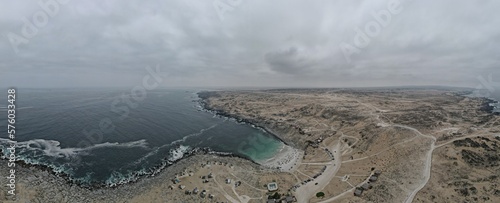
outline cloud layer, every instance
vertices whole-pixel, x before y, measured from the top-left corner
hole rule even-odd
[[[500,6],[500,2],[491,0],[471,1],[413,1],[409,0],[361,1],[310,1],[286,0],[266,1],[262,0],[170,1],[67,1],[42,0],[42,6],[36,1],[16,1],[0,0],[0,37],[0,86],[51,87],[133,86],[140,83],[142,77],[148,73],[144,67],[160,64],[165,79],[164,86],[222,86],[235,87],[250,86],[313,87],[412,85],[444,85],[477,87],[481,83],[476,77],[492,75],[494,81],[500,81],[500,14],[497,10]],[[23,29],[31,22],[38,32],[29,37],[23,34]],[[355,48],[347,60],[341,44],[348,44]],[[370,42],[357,46],[363,34]],[[391,13],[390,8],[396,8],[401,12]],[[380,14],[390,12],[390,18]],[[46,23],[40,11],[46,14]]]

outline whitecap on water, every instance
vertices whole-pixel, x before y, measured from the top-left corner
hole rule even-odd
[[[29,140],[30,141],[17,142],[16,148],[20,150],[21,153],[30,151],[38,152],[45,156],[60,158],[65,158],[73,157],[78,154],[82,152],[90,151],[95,149],[111,147],[118,148],[148,148],[148,144],[145,139],[130,142],[122,143],[114,142],[116,143],[109,143],[109,142],[97,144],[89,147],[81,148],[72,148],[70,147],[66,148],[62,148],[59,141],[39,139]],[[3,145],[8,146],[8,139],[0,138],[0,143]]]
[[[178,160],[182,158],[183,158],[184,154],[188,152],[191,148],[189,146],[185,146],[181,145],[179,147],[170,150],[170,156],[168,157],[168,161],[173,162]]]

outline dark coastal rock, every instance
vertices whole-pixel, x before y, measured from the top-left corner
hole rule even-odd
[[[95,188],[99,186],[98,184],[93,188],[85,188],[70,182],[61,176],[56,175],[47,167],[24,164],[16,166],[16,173],[17,181],[25,186],[22,191],[29,192],[34,192],[28,202],[122,202],[129,202],[132,198],[142,194],[146,191],[159,186],[187,168],[194,165],[199,165],[199,163],[211,161],[224,162],[233,165],[241,165],[258,170],[263,168],[256,164],[240,158],[221,157],[220,155],[195,155],[179,160],[176,164],[169,166],[167,170],[163,170],[154,177],[148,176],[129,183],[113,187],[107,187]],[[7,170],[7,164],[8,160],[0,159],[0,175],[4,176],[3,172]],[[196,152],[201,154],[210,153],[210,149],[197,149]],[[166,190],[165,193],[160,193],[161,199],[167,200],[170,197]],[[0,202],[4,202],[8,198],[4,196],[5,199],[0,198]],[[21,191],[18,196],[26,197]],[[2,185],[6,182],[2,179],[0,182]],[[177,198],[175,202],[182,202]],[[196,201],[186,201],[190,203]]]
[[[228,113],[221,109],[212,108],[209,104],[207,100],[211,97],[220,97],[220,95],[216,92],[200,92],[199,91],[198,96],[200,98],[199,102],[203,109],[209,112],[211,112],[218,116],[223,117],[235,119],[237,123],[243,123],[251,125],[255,127],[256,128],[266,131],[266,132],[282,142],[287,145],[290,145],[290,142],[288,142],[281,137],[276,134],[263,124],[260,122],[256,120],[244,118],[241,118],[240,116]]]
[[[482,106],[481,104],[480,110],[485,112],[490,113],[494,115],[500,115],[500,112],[494,112],[495,108],[495,106],[491,104],[498,104],[498,101],[493,100],[488,98],[484,98],[483,101]]]
[[[203,92],[198,92],[197,94],[200,99],[205,100],[211,97],[220,97],[220,94],[216,92],[212,91],[201,91]]]

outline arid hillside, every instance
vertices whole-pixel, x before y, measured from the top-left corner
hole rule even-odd
[[[500,130],[500,118],[486,111],[487,107],[486,99],[464,97],[465,92],[437,89],[399,89],[377,90],[327,89],[300,89],[295,90],[243,91],[226,91],[203,93],[199,95],[205,99],[207,107],[222,114],[259,125],[276,134],[287,143],[304,151],[304,155],[301,165],[292,173],[300,180],[293,192],[299,201],[318,202],[327,202],[331,201],[348,202],[499,202],[498,189],[498,137]],[[369,180],[376,170],[382,173],[374,180]],[[326,195],[320,199],[313,195],[321,191]],[[480,140],[472,145],[470,140]]]

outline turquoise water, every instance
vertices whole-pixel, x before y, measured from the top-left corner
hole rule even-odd
[[[66,174],[74,181],[84,184],[101,184],[114,185],[136,180],[138,176],[156,173],[161,169],[183,158],[195,150],[203,150],[227,155],[232,154],[248,158],[258,162],[272,157],[283,146],[282,142],[264,131],[242,123],[238,123],[231,119],[216,116],[212,113],[201,110],[199,104],[195,102],[198,98],[194,90],[156,90],[148,92],[144,100],[140,101],[130,97],[130,90],[120,89],[17,89],[16,132],[18,144],[16,152],[20,159],[30,163],[48,166],[58,172]],[[0,114],[6,114],[7,103],[4,99],[0,105]],[[0,116],[0,128],[6,129],[6,116]],[[7,137],[1,137],[0,142],[3,149],[7,146]]]
[[[248,156],[253,160],[260,162],[264,161],[271,158],[278,153],[281,148],[283,147],[283,143],[279,141],[272,137],[267,136],[260,132],[255,134],[249,139],[244,142],[240,143],[239,152]],[[246,144],[253,147],[244,148],[240,146],[244,146]]]

